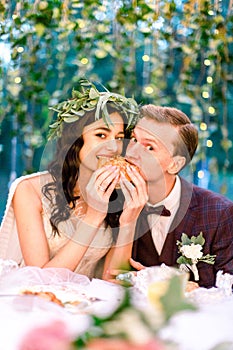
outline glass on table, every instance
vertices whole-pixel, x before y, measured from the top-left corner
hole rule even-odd
[[[156,266],[148,267],[142,270],[137,272],[137,275],[134,280],[134,288],[138,291],[153,304],[157,304],[157,302],[161,296],[165,294],[171,280],[174,276],[178,276],[180,280],[182,293],[184,296],[186,286],[189,278],[189,274],[174,267],[171,267],[163,264],[160,266]]]

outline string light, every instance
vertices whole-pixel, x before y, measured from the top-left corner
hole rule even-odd
[[[100,49],[96,49],[95,52],[95,56],[100,59],[102,59],[106,57],[108,53],[107,51]]]
[[[209,59],[205,59],[204,61],[204,65],[209,66],[211,65],[211,61]]]
[[[203,122],[200,124],[200,130],[204,131],[207,130],[207,124]]]
[[[89,60],[88,59],[84,57],[85,58],[83,58],[79,61],[84,65],[88,64]]]
[[[151,95],[154,91],[153,87],[148,85],[149,86],[145,86],[144,88],[144,92],[149,95],[150,93]]]
[[[142,56],[142,60],[145,62],[151,61],[150,60],[150,56],[145,54],[145,55]]]
[[[24,48],[20,46],[20,47],[17,48],[17,52],[20,53],[22,53],[24,50]]]
[[[150,83],[151,69],[150,61],[152,45],[151,38],[146,38],[144,44],[144,53],[142,57],[143,65],[143,70],[142,74],[143,80],[143,90],[145,94],[152,94],[154,91],[154,89],[149,85]]]
[[[208,139],[206,142],[206,146],[209,148],[213,147],[213,143],[212,140]]]
[[[203,179],[205,174],[204,175],[204,171],[203,170],[199,170],[197,175],[199,179]]]
[[[205,91],[202,92],[202,97],[205,98],[209,98],[209,92]]]
[[[213,78],[210,76],[208,76],[206,80],[207,80],[207,83],[211,84],[213,82]]]
[[[211,106],[208,108],[209,115],[210,114],[212,115],[215,114],[215,108]]]
[[[40,1],[39,4],[39,9],[41,10],[45,10],[48,6],[48,2],[46,1]]]
[[[14,80],[15,83],[17,84],[21,83],[21,77],[16,77]]]

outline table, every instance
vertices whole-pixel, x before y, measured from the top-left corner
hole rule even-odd
[[[124,288],[116,284],[97,279],[89,280],[86,276],[78,275],[66,269],[56,269],[52,268],[42,269],[35,267],[16,268],[13,264],[8,270],[3,268],[0,277],[0,303],[1,307],[0,320],[0,350],[18,350],[22,340],[30,330],[42,326],[49,326],[53,322],[62,322],[66,327],[70,337],[75,338],[90,327],[90,314],[94,313],[100,316],[107,316],[117,308],[124,295]],[[188,294],[189,300],[193,301],[198,307],[198,311],[183,311],[173,316],[168,323],[158,333],[162,340],[168,342],[175,342],[178,350],[211,350],[220,343],[230,342],[223,350],[233,350],[233,334],[232,330],[233,318],[233,296],[225,293],[223,289],[219,288],[206,289],[202,288]],[[84,296],[84,303],[74,312],[36,296],[20,296],[18,292],[24,288],[35,288],[42,287],[53,292],[55,287],[57,297],[65,300]],[[140,296],[140,308],[148,307],[148,300],[144,299],[144,305]],[[131,288],[137,296],[136,286]]]

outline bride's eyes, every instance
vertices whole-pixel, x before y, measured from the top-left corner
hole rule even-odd
[[[115,138],[117,139],[115,140],[122,141],[124,140],[124,136],[119,136]]]
[[[104,133],[97,133],[96,136],[103,139],[107,137],[106,136]]]
[[[103,139],[107,138],[109,136],[103,133],[98,133],[97,132],[96,137]],[[114,138],[118,141],[122,141],[121,142],[124,140],[124,136],[117,136]]]

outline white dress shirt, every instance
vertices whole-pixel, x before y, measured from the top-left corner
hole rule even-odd
[[[166,208],[171,211],[171,216],[160,216],[156,214],[152,214],[148,215],[148,220],[149,226],[151,230],[152,238],[156,248],[158,254],[161,254],[162,249],[171,224],[178,209],[179,208],[181,192],[181,184],[180,180],[178,176],[176,176],[176,181],[174,186],[172,190],[168,196],[164,200],[160,202],[155,205],[151,205],[150,203],[146,203],[150,206],[156,207],[164,204]]]

